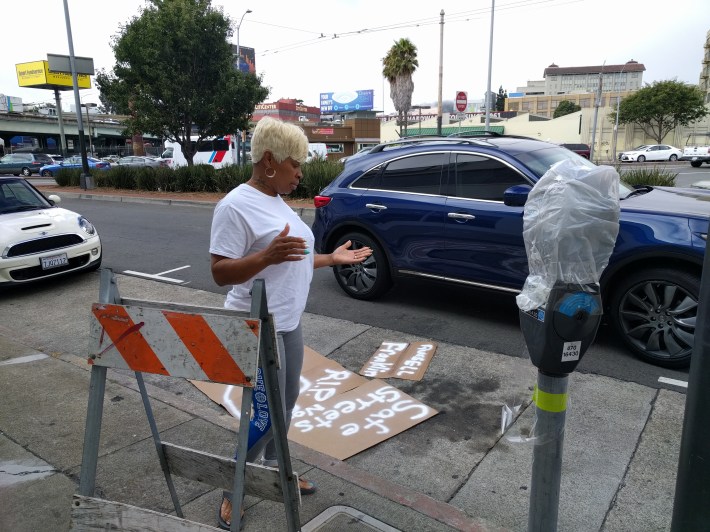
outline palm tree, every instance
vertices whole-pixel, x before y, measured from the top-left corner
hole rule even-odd
[[[414,87],[412,75],[418,66],[416,46],[407,38],[402,38],[391,47],[383,61],[383,75],[390,84],[390,96],[398,113],[400,129],[400,138],[402,134],[402,124],[405,123],[405,136],[406,134],[406,122],[404,118],[411,107],[411,103]]]

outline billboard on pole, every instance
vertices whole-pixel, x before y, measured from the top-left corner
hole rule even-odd
[[[320,93],[320,112],[325,113],[359,111],[372,110],[374,105],[374,90],[359,90],[355,91],[345,91],[324,93]]]

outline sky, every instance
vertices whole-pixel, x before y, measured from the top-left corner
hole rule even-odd
[[[374,109],[394,112],[387,82],[383,80],[381,60],[396,40],[408,37],[418,49],[419,67],[413,75],[414,87],[412,105],[434,104],[438,101],[441,36],[440,11],[444,10],[442,100],[453,100],[457,91],[467,91],[469,101],[483,99],[490,79],[490,90],[514,92],[530,80],[542,80],[544,69],[553,63],[561,67],[621,64],[632,59],[645,65],[644,83],[669,79],[698,84],[706,35],[710,27],[707,0],[616,0],[441,0],[437,3],[394,0],[265,1],[211,1],[234,21],[235,33],[231,41],[237,45],[236,25],[242,20],[238,33],[240,46],[255,48],[256,69],[270,89],[267,103],[282,98],[301,99],[307,105],[319,107],[320,93],[374,89]],[[25,23],[3,25],[0,61],[0,94],[21,97],[24,103],[53,102],[53,91],[18,87],[15,64],[46,59],[47,53],[69,55],[69,49],[63,0],[23,0],[21,12],[41,14],[43,28],[52,27],[52,31],[28,31]],[[111,44],[121,26],[140,14],[146,0],[67,0],[75,55],[93,58],[96,69],[112,70],[114,60]],[[82,101],[99,103],[97,88],[81,90]],[[65,108],[75,100],[69,91],[62,94]],[[492,61],[489,62],[492,24]]]

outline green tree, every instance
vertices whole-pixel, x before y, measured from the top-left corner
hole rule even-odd
[[[402,136],[402,124],[404,123],[406,135],[406,115],[410,108],[414,87],[412,75],[418,66],[417,48],[408,38],[402,38],[392,46],[383,60],[383,75],[390,84],[390,95],[399,118],[400,136]]]
[[[495,106],[495,111],[501,112],[505,110],[505,101],[508,97],[507,91],[504,90],[502,86],[500,86],[496,99]]]
[[[565,115],[580,111],[581,107],[573,102],[568,100],[562,100],[554,111],[553,118],[557,118]]]
[[[248,129],[249,118],[256,105],[268,96],[268,88],[261,86],[261,77],[235,70],[232,47],[228,40],[233,34],[233,22],[219,9],[213,8],[210,0],[150,0],[143,11],[121,28],[112,43],[116,61],[112,72],[100,71],[96,79],[103,101],[129,117],[126,122],[128,135],[143,131],[162,135],[179,143],[188,165],[192,165],[196,147],[202,139]],[[199,137],[196,144],[189,139],[194,129]]]
[[[704,93],[696,86],[683,83],[676,80],[655,81],[622,100],[619,106],[618,120],[620,124],[632,123],[638,125],[647,135],[655,140],[657,144],[661,144],[666,136],[680,125],[685,126],[708,115],[708,110],[704,103]],[[613,122],[616,118],[616,112],[609,114],[609,119]]]

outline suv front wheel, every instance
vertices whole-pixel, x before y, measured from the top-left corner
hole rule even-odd
[[[380,297],[390,289],[392,285],[387,259],[383,250],[372,238],[365,234],[358,232],[351,232],[339,238],[335,246],[337,248],[349,240],[352,242],[350,249],[357,249],[370,246],[372,253],[364,262],[358,264],[334,266],[333,270],[337,281],[341,288],[351,297],[362,300],[371,300]]]
[[[699,287],[700,283],[699,277],[686,272],[673,269],[658,268],[640,271],[628,276],[615,287],[611,299],[611,315],[613,323],[624,341],[636,355],[648,362],[667,368],[681,368],[689,365],[692,353],[698,308]]]

